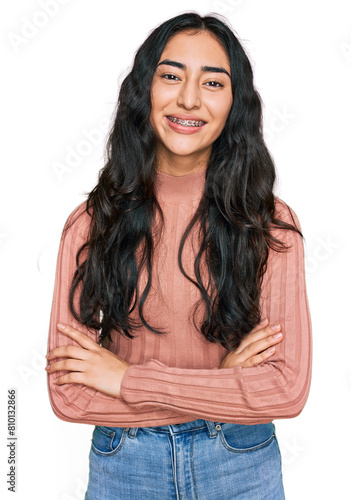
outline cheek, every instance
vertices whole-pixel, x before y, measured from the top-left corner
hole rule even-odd
[[[158,113],[162,113],[166,111],[174,110],[174,106],[176,105],[179,95],[179,86],[170,84],[168,85],[161,82],[155,82],[151,89],[151,100],[152,110],[155,114]]]
[[[216,98],[211,97],[211,99],[206,100],[206,105],[212,117],[218,124],[225,123],[232,106],[233,100],[232,94],[228,92],[224,94],[215,96]]]
[[[165,105],[166,105],[168,100],[169,100],[171,93],[170,89],[165,88],[165,86],[155,84],[152,88],[151,91],[151,100],[152,110],[155,112],[162,110]]]
[[[222,125],[223,127],[231,110],[232,104],[232,99],[228,99],[222,103],[218,103],[218,105],[216,109],[218,118]]]
[[[159,112],[159,108],[157,96],[157,93],[153,92],[152,91],[150,96],[151,100],[151,109],[149,119],[150,123],[154,129],[154,131],[157,127],[157,117]]]
[[[151,110],[150,115],[150,120],[152,115],[153,116],[154,116],[156,111],[157,111],[159,98],[159,93],[156,84],[152,84],[150,94]]]

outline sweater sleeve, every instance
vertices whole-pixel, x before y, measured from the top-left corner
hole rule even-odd
[[[180,417],[177,412],[166,410],[141,409],[137,412],[121,399],[112,397],[82,384],[71,384],[57,385],[52,382],[65,372],[61,371],[47,375],[48,389],[51,406],[56,416],[64,421],[97,425],[103,425],[120,427],[133,425],[133,421],[143,426],[143,418],[146,424],[151,420],[157,421],[161,418],[165,421]],[[79,330],[98,343],[98,332],[90,330],[76,321],[69,308],[69,293],[71,281],[76,268],[76,252],[86,242],[89,229],[90,219],[84,208],[85,203],[78,207],[69,217],[63,231],[58,253],[48,341],[48,351],[63,345],[77,345],[74,341],[59,331],[56,326],[58,322],[65,323]]]
[[[275,354],[266,361],[255,367],[245,368],[240,366],[229,369],[216,369],[208,370],[168,367],[155,359],[146,363],[129,367],[122,381],[121,395],[126,402],[139,410],[145,407],[174,410],[194,417],[216,421],[251,425],[270,422],[274,419],[291,418],[300,414],[306,402],[309,392],[311,380],[312,347],[311,326],[305,281],[303,239],[297,232],[275,229],[275,235],[290,247],[286,252],[270,252],[261,292],[261,306],[262,318],[268,317],[271,324],[280,323],[284,334],[284,340],[276,346]],[[280,202],[278,206],[283,210],[284,219],[289,222],[291,215],[299,228],[296,215]]]

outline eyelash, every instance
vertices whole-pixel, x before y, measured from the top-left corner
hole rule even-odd
[[[208,85],[213,88],[218,88],[223,87],[223,83],[222,85],[220,82],[213,80],[209,82],[206,82],[206,84],[210,83],[211,84],[213,83],[217,85]],[[172,74],[165,74],[160,76],[163,76],[161,77],[167,80],[172,80],[176,78],[178,79],[178,77],[176,75]],[[168,78],[168,77],[172,77],[173,78]]]

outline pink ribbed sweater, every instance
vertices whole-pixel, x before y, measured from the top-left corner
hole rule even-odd
[[[122,359],[131,364],[122,381],[120,400],[80,384],[54,385],[53,381],[58,374],[48,374],[48,385],[51,404],[56,416],[67,421],[121,427],[140,427],[182,423],[201,418],[219,422],[246,424],[266,423],[279,418],[297,417],[305,405],[310,388],[312,347],[310,319],[305,285],[303,244],[302,239],[296,232],[275,230],[278,237],[292,246],[287,253],[270,253],[261,293],[262,318],[268,317],[271,323],[281,323],[285,338],[276,348],[275,354],[266,362],[251,368],[236,367],[231,369],[218,368],[227,351],[222,346],[208,342],[195,328],[192,322],[192,307],[199,298],[199,292],[180,272],[177,262],[178,247],[183,231],[196,209],[204,188],[205,169],[182,177],[174,177],[164,173],[157,173],[157,194],[165,219],[165,225],[159,245],[156,250],[152,289],[144,306],[145,316],[152,325],[166,329],[166,335],[157,335],[144,328],[136,330],[136,338],[131,340],[114,333],[112,343],[106,346]],[[75,269],[75,257],[77,250],[86,239],[90,219],[86,213],[76,219],[76,214],[85,211],[82,203],[67,221],[76,220],[62,236],[58,257],[51,317],[48,350],[74,342],[58,331],[55,325],[60,322],[69,324],[97,340],[97,331],[93,337],[85,327],[75,321],[68,307],[69,286]],[[183,254],[183,261],[186,271],[193,276],[192,265],[197,248],[197,241],[195,237],[192,243],[188,239]],[[277,199],[277,208],[281,219],[292,221],[285,204]],[[145,274],[139,282],[142,290],[145,282]],[[200,325],[201,307],[195,321]]]

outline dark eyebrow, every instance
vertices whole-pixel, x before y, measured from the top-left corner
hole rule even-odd
[[[206,66],[202,66],[201,69],[204,72],[226,73],[230,78],[230,75],[227,70],[221,67]],[[162,61],[156,66],[164,65],[168,65],[173,66],[179,68],[183,70],[185,70],[188,68],[184,64],[179,62],[166,59]]]

